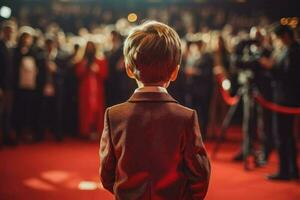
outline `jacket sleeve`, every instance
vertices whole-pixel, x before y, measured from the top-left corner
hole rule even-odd
[[[208,188],[210,176],[210,164],[201,136],[199,127],[197,114],[196,111],[193,111],[193,115],[187,124],[187,130],[185,136],[184,160],[184,172],[188,180],[188,184],[191,195],[193,200],[200,200],[205,198]]]
[[[100,152],[99,150],[100,158],[100,167],[99,171],[100,175],[100,179],[104,188],[108,190],[113,193],[113,188],[115,181],[115,176],[116,160],[112,143],[109,124],[109,119],[108,108],[105,113],[104,127],[102,135],[100,142]]]

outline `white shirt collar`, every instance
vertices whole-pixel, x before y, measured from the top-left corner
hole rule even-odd
[[[134,91],[134,93],[141,92],[153,92],[164,93],[168,93],[166,88],[158,86],[146,86],[138,88]]]

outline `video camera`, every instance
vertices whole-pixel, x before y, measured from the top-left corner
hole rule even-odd
[[[245,40],[240,42],[236,47],[235,58],[236,56],[235,63],[236,67],[239,69],[244,69],[255,70],[259,65],[259,60],[263,55],[263,53],[260,47],[260,44],[258,40],[254,40],[250,39],[251,40]]]

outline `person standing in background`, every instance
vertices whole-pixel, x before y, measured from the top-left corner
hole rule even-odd
[[[64,84],[63,105],[63,126],[64,132],[68,135],[73,136],[77,136],[78,134],[78,82],[75,71],[75,66],[78,61],[80,46],[79,44],[74,44],[73,48],[73,52],[69,55],[67,60],[67,64],[65,68]]]
[[[189,48],[194,48],[195,53],[187,59],[186,65],[184,70],[186,78],[186,93],[185,102],[187,106],[192,108],[196,110],[199,114],[199,121],[202,135],[205,140],[206,135],[209,116],[209,106],[212,93],[213,81],[213,59],[212,55],[205,50],[206,45],[204,41],[200,40],[194,42],[194,46]]]
[[[37,55],[37,61],[39,68],[39,77],[38,81],[39,95],[39,114],[38,120],[39,132],[35,136],[34,140],[38,141],[42,140],[44,136],[44,132],[48,129],[52,131],[55,136],[55,140],[59,141],[63,139],[62,130],[62,126],[63,86],[63,81],[64,69],[67,60],[67,56],[57,46],[57,42],[53,37],[48,37],[45,41],[45,49]]]
[[[87,43],[83,59],[76,65],[76,73],[78,78],[79,84],[79,127],[81,136],[86,137],[93,139],[99,136],[95,134],[101,133],[103,128],[104,102],[105,102],[104,95],[104,82],[107,77],[108,72],[107,67],[107,63],[105,59],[100,59],[96,57],[97,50],[94,42],[90,41]]]
[[[123,48],[122,41],[123,39],[121,34],[115,30],[112,30],[110,36],[110,37],[112,45],[111,51],[107,52],[107,57],[109,69],[109,74],[108,78],[106,82],[107,104],[109,106],[125,101],[129,95],[133,92],[135,85],[134,81],[127,78],[125,73],[125,67],[123,54],[122,52]]]
[[[270,70],[273,74],[276,82],[275,93],[275,102],[281,105],[292,107],[300,107],[300,81],[299,77],[300,71],[300,45],[296,40],[294,31],[289,26],[283,25],[279,25],[273,30],[282,43],[283,43],[284,47],[278,57],[274,59],[265,57],[261,58],[260,62],[263,67]],[[279,160],[279,168],[277,173],[268,176],[268,180],[282,180],[299,179],[299,170],[297,162],[297,149],[295,137],[293,131],[295,119],[295,115],[291,115],[283,113],[277,113],[278,126],[277,135],[277,144]]]
[[[120,33],[115,30],[112,30],[110,34],[111,49],[107,52],[106,51],[106,55],[108,63],[108,78],[105,83],[106,89],[106,102],[107,106],[110,106],[119,103],[121,94],[121,92],[118,79],[122,79],[120,77],[124,76],[123,69],[124,66],[123,61],[123,53],[122,51],[123,47],[122,42],[122,37]],[[117,91],[119,92],[114,92]]]
[[[12,91],[13,65],[13,52],[14,42],[12,37],[14,32],[14,25],[11,21],[7,21],[2,24],[1,30],[0,49],[0,131],[1,135],[0,144],[3,142],[4,145],[14,145],[15,143],[11,135],[11,118],[13,95]]]
[[[36,54],[32,48],[33,42],[33,36],[34,30],[30,27],[21,27],[19,40],[17,46],[14,51],[14,55],[13,59],[14,63],[14,82],[13,80],[14,88],[14,93],[13,116],[13,126],[16,131],[16,133],[18,140],[23,139],[32,140],[32,136],[36,134],[37,128],[37,117],[38,107],[36,106],[38,103],[38,85],[37,81],[39,73],[38,67],[36,63]]]

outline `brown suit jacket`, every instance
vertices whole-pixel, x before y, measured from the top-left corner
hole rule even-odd
[[[108,108],[105,115],[105,123],[100,144],[100,175],[103,186],[108,190],[114,194],[116,199],[121,200],[198,200],[204,199],[208,189],[210,174],[210,165],[204,145],[201,138],[196,112],[180,105],[168,93],[154,93],[139,92],[134,94],[127,102]]]

